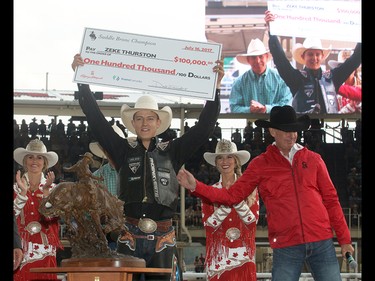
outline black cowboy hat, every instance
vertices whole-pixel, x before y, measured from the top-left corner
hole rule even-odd
[[[260,119],[255,121],[256,126],[267,128],[274,128],[282,131],[289,132],[295,132],[307,130],[310,126],[310,117],[306,114],[301,116],[297,118],[296,113],[292,106],[286,105],[284,106],[275,106],[271,109],[270,116],[270,121]]]

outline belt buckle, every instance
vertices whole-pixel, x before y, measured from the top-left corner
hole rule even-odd
[[[156,231],[157,229],[157,224],[154,220],[147,218],[141,218],[138,223],[138,227],[142,232],[147,233],[152,233]]]
[[[232,242],[240,237],[240,230],[238,228],[232,227],[233,228],[229,228],[226,232],[226,237]]]
[[[33,221],[29,223],[25,228],[31,235],[38,233],[41,231],[41,225],[40,223],[36,221]]]
[[[154,240],[155,238],[155,236],[153,235],[147,235],[146,238],[148,240]]]

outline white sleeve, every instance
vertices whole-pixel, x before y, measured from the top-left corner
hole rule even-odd
[[[241,219],[246,225],[248,225],[256,220],[256,218],[255,216],[248,205],[247,205],[245,201],[243,201],[233,206]]]
[[[14,212],[17,218],[21,211],[24,207],[28,198],[26,195],[24,196],[20,194],[20,190],[16,183],[14,186],[14,191],[15,191],[17,195],[14,200]]]

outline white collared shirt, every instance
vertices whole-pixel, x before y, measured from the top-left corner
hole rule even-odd
[[[281,155],[287,159],[290,163],[291,165],[295,154],[295,153],[303,148],[303,146],[297,143],[295,143],[291,149],[288,156],[284,155],[280,149],[280,151]],[[272,146],[273,145],[277,146],[276,145],[276,142],[273,142]]]

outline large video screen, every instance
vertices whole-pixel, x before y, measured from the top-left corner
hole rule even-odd
[[[250,70],[250,65],[243,64],[237,61],[236,57],[224,57],[224,66],[225,74],[221,82],[221,114],[243,115],[246,119],[251,117],[258,118],[260,114],[268,114],[273,106],[288,104],[293,106],[298,114],[308,113],[313,118],[329,118],[334,119],[345,118],[349,118],[353,119],[361,117],[362,109],[362,92],[361,87],[341,87],[339,94],[334,91],[326,91],[326,98],[324,105],[327,109],[325,113],[318,110],[310,112],[302,111],[297,108],[299,101],[289,93],[288,97],[277,95],[271,92],[275,89],[268,89],[254,86],[249,83],[249,79],[240,78]],[[266,107],[266,112],[260,112],[261,110],[252,112],[250,108],[250,103],[256,105],[260,108]],[[264,104],[262,95],[274,95],[274,98],[267,101],[268,104]],[[361,68],[358,68],[356,74],[358,78],[354,79],[361,79]],[[270,61],[268,67],[276,69]],[[251,94],[250,91],[257,91],[257,94]],[[309,94],[307,90],[305,95]],[[259,79],[263,79],[261,76]]]

